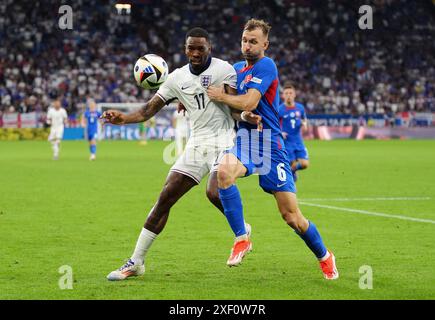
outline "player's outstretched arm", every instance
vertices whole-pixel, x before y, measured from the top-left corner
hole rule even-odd
[[[219,87],[209,86],[207,90],[207,94],[211,100],[221,102],[235,109],[245,111],[252,111],[256,109],[259,102],[261,98],[261,93],[256,89],[249,89],[247,93],[242,95],[232,95],[225,93],[223,87]]]
[[[111,110],[105,111],[101,117],[107,123],[118,125],[143,122],[148,120],[152,117],[165,106],[165,102],[157,95],[154,95],[152,99],[147,102],[142,108],[137,111],[133,112],[129,114],[125,114],[119,111],[115,110]]]

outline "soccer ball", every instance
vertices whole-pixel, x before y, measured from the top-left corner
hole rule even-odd
[[[168,66],[164,59],[158,55],[152,54],[148,54],[139,58],[136,63],[134,67],[134,77],[136,81],[137,85],[145,89],[156,89],[167,79],[169,71]]]

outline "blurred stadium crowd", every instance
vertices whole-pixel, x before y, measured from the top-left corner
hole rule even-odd
[[[406,111],[435,112],[434,92],[435,82],[435,5],[431,0],[413,1],[399,0],[369,1],[284,0],[266,1],[193,0],[180,2],[155,0],[125,1],[133,3],[131,14],[116,11],[113,1],[79,0],[70,3],[73,9],[73,30],[61,30],[58,25],[59,6],[65,2],[54,1],[2,0],[0,4],[0,112],[16,112],[45,111],[55,96],[63,95],[63,103],[69,114],[82,112],[87,93],[98,102],[143,102],[151,92],[140,89],[134,84],[132,74],[133,65],[138,57],[146,53],[156,53],[165,58],[172,70],[186,63],[183,52],[185,31],[194,26],[202,26],[211,33],[214,56],[233,62],[241,60],[240,39],[243,24],[250,17],[263,18],[272,25],[269,54],[277,62],[282,82],[292,80],[299,89],[298,100],[306,104],[308,113],[385,114]],[[360,30],[358,26],[358,7],[368,1],[374,9],[374,30]]]

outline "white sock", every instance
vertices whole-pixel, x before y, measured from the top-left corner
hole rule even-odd
[[[54,143],[53,141],[53,153],[55,157],[57,157],[59,153],[59,142],[55,141]]]
[[[134,252],[131,258],[132,261],[136,264],[143,264],[144,262],[145,256],[148,250],[157,236],[158,235],[154,233],[144,228],[143,228],[138,239]]]
[[[327,251],[324,257],[320,258],[319,261],[322,262],[326,260],[330,257],[330,255],[329,251]]]
[[[244,240],[249,240],[248,236],[246,235],[248,234],[244,234],[235,238],[235,242],[241,241]]]

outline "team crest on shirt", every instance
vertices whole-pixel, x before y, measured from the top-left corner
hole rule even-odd
[[[246,83],[249,83],[247,82],[251,81],[252,77],[252,74],[249,74],[245,76],[244,80],[242,80],[239,87],[240,87],[240,90],[244,90],[243,89]]]
[[[208,88],[208,85],[209,87],[212,81],[212,76],[210,75],[201,75],[200,77],[200,81],[201,85],[205,88]]]
[[[300,117],[300,112],[298,111],[296,111],[296,116],[299,117]]]

